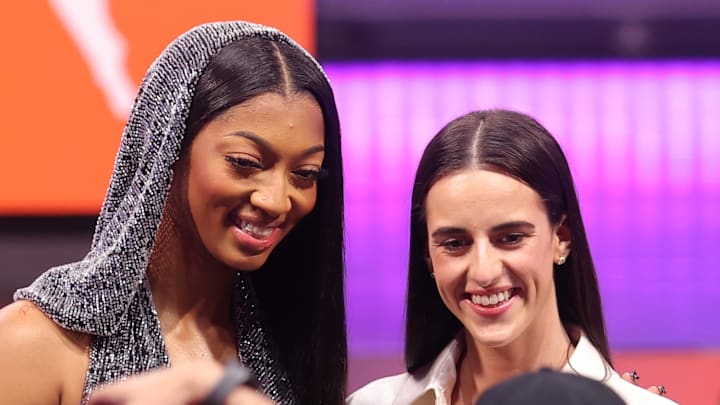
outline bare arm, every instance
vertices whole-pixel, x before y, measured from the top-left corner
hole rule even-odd
[[[4,403],[50,405],[79,403],[84,381],[85,354],[83,346],[85,340],[64,331],[56,325],[33,304],[26,301],[19,301],[0,309],[0,390]]]

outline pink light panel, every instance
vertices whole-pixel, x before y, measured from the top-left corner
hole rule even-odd
[[[611,344],[615,347],[720,347],[720,318],[715,312],[720,306],[720,61],[674,62],[393,63],[331,64],[326,66],[334,87],[341,116],[346,167],[347,228],[347,290],[350,349],[355,353],[396,353],[402,350],[403,317],[408,239],[408,221],[411,184],[417,162],[427,141],[448,121],[471,110],[498,107],[511,108],[533,115],[558,138],[571,164],[599,274]]]

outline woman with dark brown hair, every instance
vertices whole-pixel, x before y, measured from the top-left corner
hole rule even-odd
[[[575,373],[604,382],[630,404],[671,404],[669,400],[625,381],[613,370],[607,340],[597,279],[570,170],[560,146],[544,127],[527,115],[505,110],[472,112],[452,121],[433,138],[425,150],[416,173],[412,198],[405,348],[407,373],[374,381],[349,397],[350,405],[379,404],[472,404],[488,388],[511,377],[545,367]]]

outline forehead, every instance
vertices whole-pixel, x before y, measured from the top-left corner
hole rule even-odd
[[[238,130],[250,131],[265,138],[279,142],[290,141],[304,141],[315,144],[323,144],[324,128],[322,111],[314,97],[307,93],[300,93],[287,96],[275,93],[264,93],[228,109],[207,125],[218,131],[227,132]]]
[[[537,220],[546,216],[546,210],[538,193],[524,183],[510,176],[494,171],[482,169],[468,169],[444,177],[435,182],[429,191],[425,203],[427,222],[451,222],[456,225],[461,224],[492,224],[512,220]]]
[[[302,92],[288,95],[271,92],[264,92],[232,107],[219,116],[229,118],[239,114],[252,114],[257,115],[270,114],[279,110],[281,111],[290,106],[316,107],[318,112],[320,111],[319,105],[313,96],[306,92]]]

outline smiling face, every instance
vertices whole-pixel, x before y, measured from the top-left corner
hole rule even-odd
[[[209,253],[219,261],[237,270],[255,270],[263,265],[272,251],[280,242],[315,206],[317,194],[317,179],[320,174],[324,155],[324,132],[322,112],[316,101],[307,94],[284,96],[273,93],[264,93],[226,111],[208,123],[197,135],[191,145],[185,186],[189,211],[200,239]]]
[[[569,233],[565,227],[552,225],[540,197],[533,189],[511,177],[489,170],[469,169],[441,178],[431,187],[425,201],[429,256],[440,296],[447,307],[461,322],[467,331],[478,344],[490,347],[501,347],[509,344],[533,328],[540,328],[558,318],[552,264],[569,253]]]

